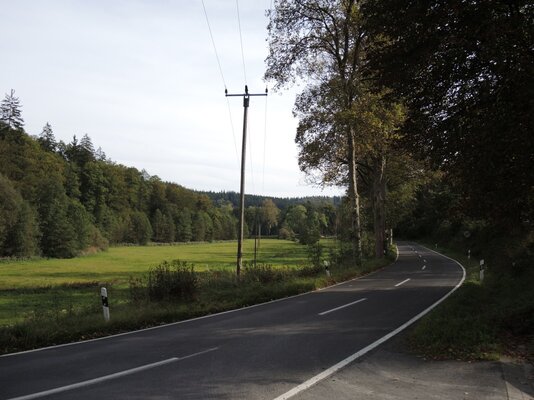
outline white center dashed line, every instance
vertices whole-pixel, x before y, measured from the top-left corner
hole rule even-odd
[[[411,278],[407,278],[409,279],[406,279],[403,281],[395,285],[395,287],[396,287],[400,286],[409,281],[410,281]]]
[[[320,316],[326,315],[326,314],[339,310],[350,306],[364,301],[368,299],[367,298],[363,298],[358,300],[341,306],[325,311],[318,314]]]

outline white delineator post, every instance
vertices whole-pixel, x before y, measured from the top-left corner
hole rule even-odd
[[[109,307],[108,300],[107,289],[104,287],[102,287],[101,290],[101,294],[103,310],[103,313],[105,321],[109,321],[110,317]]]
[[[481,261],[480,259],[480,273],[479,278],[480,276],[480,282],[483,282],[484,278],[484,268],[485,262],[483,258]]]
[[[329,262],[325,260],[323,263],[323,264],[325,268],[325,272],[327,276],[328,277],[332,276],[331,275],[329,268]]]

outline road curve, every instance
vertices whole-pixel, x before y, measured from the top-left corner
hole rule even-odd
[[[286,399],[304,390],[405,328],[459,286],[465,277],[465,270],[457,262],[416,244],[400,243],[398,260],[388,267],[367,276],[319,291],[257,306],[107,338],[0,357],[0,399],[136,399]]]

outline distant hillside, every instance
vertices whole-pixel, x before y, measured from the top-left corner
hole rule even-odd
[[[295,197],[285,198],[254,195],[247,194],[245,200],[247,206],[259,207],[266,199],[270,199],[275,203],[277,207],[283,210],[291,206],[309,203],[315,206],[319,206],[325,204],[330,204],[337,207],[342,203],[342,196],[335,196],[331,197],[327,196],[317,196]],[[198,193],[206,195],[214,202],[226,201],[231,203],[235,207],[239,207],[239,193],[232,191],[223,191],[219,192],[205,191],[198,191]]]

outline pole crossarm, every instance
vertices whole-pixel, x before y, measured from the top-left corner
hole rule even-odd
[[[237,94],[230,94],[226,88],[225,91],[225,96],[228,97],[243,97],[262,96],[267,96],[268,94],[268,89],[266,88],[264,93],[249,93],[248,91],[248,87],[249,86],[245,85],[245,93]]]
[[[229,94],[227,89],[225,89],[225,97],[243,97],[244,116],[243,123],[242,151],[241,164],[240,200],[238,244],[237,255],[236,275],[239,278],[242,265],[242,249],[244,236],[243,232],[244,228],[244,221],[245,175],[246,136],[247,130],[247,118],[249,103],[249,98],[253,96],[268,96],[268,91],[266,87],[265,93],[249,93],[247,84],[245,87],[245,93],[239,94]]]

